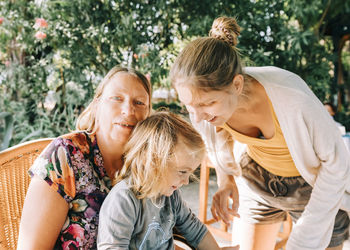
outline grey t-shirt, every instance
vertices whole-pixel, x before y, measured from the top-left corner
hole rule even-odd
[[[123,180],[114,186],[103,203],[100,212],[98,235],[97,245],[99,249],[137,249],[141,250],[150,249],[161,249],[163,250],[174,249],[173,234],[174,225],[179,232],[192,246],[196,247],[203,238],[207,231],[207,229],[191,211],[182,199],[177,189],[170,197],[163,196],[158,200],[153,202],[149,199],[137,199],[125,180]]]

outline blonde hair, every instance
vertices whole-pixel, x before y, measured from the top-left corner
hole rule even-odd
[[[151,87],[150,83],[144,75],[134,69],[116,66],[110,70],[100,83],[97,88],[93,99],[87,107],[79,116],[76,123],[76,130],[82,130],[86,131],[90,133],[95,133],[97,129],[96,122],[96,115],[97,101],[102,95],[105,88],[110,81],[117,73],[124,72],[131,75],[136,77],[145,89],[149,96],[149,105],[150,105],[149,109],[151,110]]]
[[[235,46],[237,45],[237,38],[240,33],[240,28],[235,18],[225,17],[220,17],[214,20],[212,27],[209,33],[210,37],[205,37],[196,39],[188,44],[183,50],[177,58],[170,71],[170,78],[173,85],[181,84],[185,82],[205,91],[212,90],[223,90],[231,84],[235,75],[242,74],[242,67],[240,57],[238,50]]]
[[[187,146],[191,154],[200,159],[205,155],[205,147],[201,137],[191,124],[179,116],[166,111],[158,111],[137,124],[125,148],[124,166],[116,175],[114,182],[115,183],[129,177],[129,183],[134,193],[139,199],[146,198],[155,198],[159,196],[160,186],[164,177],[169,169],[169,159],[173,156],[176,145],[181,141]]]

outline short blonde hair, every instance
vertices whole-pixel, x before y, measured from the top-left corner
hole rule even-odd
[[[145,89],[149,96],[149,110],[151,110],[151,87],[150,83],[144,75],[134,69],[116,66],[111,69],[100,83],[97,88],[93,99],[87,107],[79,116],[76,123],[76,129],[86,131],[90,133],[95,133],[97,128],[96,125],[96,115],[97,101],[102,95],[105,88],[113,77],[118,73],[123,72],[131,75],[136,77],[140,82]]]
[[[158,111],[137,124],[128,142],[125,147],[125,152],[124,165],[120,172],[116,172],[115,184],[121,180],[129,177],[131,187],[135,194],[139,199],[146,198],[156,198],[160,192],[159,188],[163,178],[169,169],[169,159],[173,156],[174,150],[180,140],[188,147],[189,152],[200,159],[205,155],[205,148],[203,140],[197,131],[192,127],[190,123],[186,121],[178,115],[165,111]]]
[[[212,27],[209,33],[210,37],[204,37],[196,39],[187,45],[176,59],[170,71],[170,78],[173,85],[181,84],[185,82],[205,91],[214,90],[222,90],[230,86],[235,75],[242,74],[242,67],[239,52],[235,46],[237,45],[237,38],[240,33],[240,28],[235,18],[227,17],[220,17],[214,20]]]

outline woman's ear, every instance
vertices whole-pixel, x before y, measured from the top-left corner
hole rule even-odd
[[[242,93],[244,84],[244,78],[242,74],[236,74],[238,75],[234,76],[233,81],[233,85],[232,83],[233,89],[235,94],[240,95]]]

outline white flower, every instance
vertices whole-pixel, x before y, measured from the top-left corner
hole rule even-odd
[[[48,159],[45,159],[41,157],[38,157],[33,164],[31,168],[31,171],[35,174],[39,176],[40,178],[45,179],[47,176],[47,171],[46,167],[49,163]]]
[[[86,210],[84,209],[86,209],[88,205],[86,201],[82,199],[78,199],[73,201],[72,202],[72,206],[73,204],[72,210],[75,212],[82,212]]]

